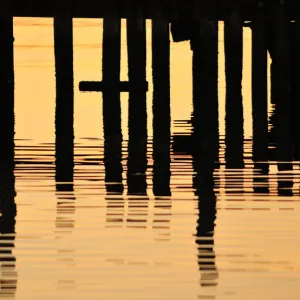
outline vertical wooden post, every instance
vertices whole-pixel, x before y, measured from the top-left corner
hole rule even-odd
[[[120,80],[121,40],[121,21],[118,8],[111,0],[106,0],[106,6],[110,13],[108,17],[103,20],[103,37],[102,78],[104,87],[103,94],[103,116],[104,138],[104,153],[105,175],[105,181],[107,185],[107,191],[112,192],[119,191],[119,193],[123,193],[122,174],[122,166],[121,162],[122,154],[122,141],[121,118],[120,92],[118,88]]]
[[[209,1],[205,4],[196,0],[194,9],[196,22],[192,32],[191,45],[193,52],[193,104],[194,108],[193,115],[193,135],[195,162],[199,167],[207,171],[206,176],[202,176],[201,181],[204,187],[211,182],[214,169],[218,143],[218,23],[216,15],[215,1]]]
[[[13,34],[13,24],[12,5],[12,1],[8,0],[3,0],[0,4],[0,40],[1,38],[0,57],[1,61],[0,66],[0,87],[1,93],[0,118],[1,138],[0,157],[0,161],[6,162],[8,161],[12,161],[13,157],[11,157],[12,152],[11,151],[14,145],[14,52],[13,43],[14,39]]]
[[[253,130],[253,160],[258,161],[268,161],[268,115],[267,92],[267,43],[266,45],[264,10],[264,4],[261,0],[258,4],[252,27],[252,108]]]
[[[275,94],[276,112],[276,118],[275,122],[276,130],[277,157],[279,170],[285,170],[286,168],[282,162],[287,162],[292,160],[291,138],[290,129],[290,124],[289,120],[290,116],[290,77],[289,54],[290,54],[289,47],[289,21],[286,12],[284,1],[278,1],[274,4],[273,25],[275,29],[274,35],[274,56],[273,61],[275,85],[274,90]]]
[[[65,181],[66,177],[73,181],[73,168],[74,134],[73,124],[74,112],[74,85],[73,58],[73,31],[72,8],[69,1],[62,1],[56,0],[55,4],[54,25],[54,44],[55,58],[56,92],[55,130],[56,138],[56,181]]]
[[[152,106],[153,115],[153,192],[155,196],[171,196],[170,185],[170,128],[171,124],[170,107],[170,43],[169,22],[161,16],[160,6],[160,2],[156,1],[157,14],[152,21],[152,65],[153,87],[153,108]]]
[[[237,6],[233,6],[231,12],[226,17],[224,24],[224,36],[225,58],[226,91],[226,138],[225,136],[226,149],[225,156],[227,168],[243,168],[244,165],[243,160],[243,145],[244,141],[243,124],[243,112],[242,89],[242,79],[243,57],[243,23]]]
[[[128,169],[127,176],[128,194],[147,194],[146,174],[147,164],[147,118],[146,95],[145,83],[146,81],[146,22],[142,3],[136,3],[136,1],[131,0],[129,15],[127,21],[127,34],[128,56],[128,73],[130,89],[129,94],[129,103],[128,126],[129,133],[128,152]]]
[[[299,84],[300,80],[300,55],[299,57],[300,49],[300,13],[298,13],[296,21],[296,45],[295,54],[296,52],[295,58],[294,65],[295,63],[294,82],[295,82],[294,89],[295,89],[294,94],[295,99],[294,100],[294,111],[293,113],[295,130],[294,135],[295,133],[295,146],[296,150],[295,157],[298,162],[300,159],[300,88]]]

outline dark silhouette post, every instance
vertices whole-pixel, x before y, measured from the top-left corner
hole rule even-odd
[[[294,83],[294,108],[293,115],[295,123],[294,122],[294,127],[295,133],[294,131],[295,141],[295,156],[296,160],[300,161],[300,106],[300,88],[299,84],[300,80],[300,55],[299,57],[300,49],[300,14],[297,15],[296,24],[296,36],[293,37],[296,39],[295,46],[295,51],[296,55],[295,53],[294,70],[294,79],[293,77]]]
[[[123,191],[122,178],[122,167],[121,163],[122,151],[121,109],[119,84],[120,80],[120,63],[121,55],[120,51],[121,43],[121,21],[118,10],[112,1],[106,0],[106,5],[109,16],[103,20],[103,45],[102,68],[102,81],[104,86],[103,91],[103,110],[104,144],[104,162],[106,171],[105,176],[105,181],[107,185],[107,191],[111,190],[110,186],[113,182],[114,187],[111,187],[114,191],[117,185],[120,193]]]
[[[152,65],[153,87],[153,160],[153,193],[157,196],[171,196],[170,185],[170,128],[171,124],[170,107],[170,50],[169,27],[169,22],[161,16],[160,0],[156,0],[157,13],[152,22]]]
[[[13,147],[14,125],[14,52],[13,43],[14,39],[13,34],[13,24],[12,5],[12,1],[8,0],[2,0],[0,4],[0,36],[1,40],[0,53],[0,57],[1,61],[0,66],[0,85],[1,95],[0,124],[0,128],[3,130],[1,134],[0,160],[6,161],[11,159],[11,150]]]
[[[278,1],[273,5],[273,14],[272,25],[274,29],[274,54],[270,53],[273,59],[274,85],[274,100],[276,104],[276,113],[275,128],[276,134],[277,156],[277,160],[280,162],[278,166],[280,170],[287,169],[283,162],[287,162],[292,160],[291,134],[290,133],[290,124],[289,120],[291,116],[290,111],[290,93],[291,89],[290,82],[290,67],[289,58],[290,54],[289,43],[289,22],[284,1]]]
[[[57,0],[55,1],[54,32],[55,67],[56,77],[56,100],[55,123],[56,145],[56,163],[57,167],[56,180],[60,181],[60,175],[69,171],[73,165],[74,132],[73,126],[74,110],[73,63],[73,31],[72,12],[70,2]]]
[[[127,33],[128,55],[128,75],[131,88],[129,91],[129,103],[128,126],[129,135],[128,150],[128,163],[127,176],[128,194],[146,194],[147,184],[146,185],[147,153],[147,118],[146,95],[145,83],[146,81],[146,22],[142,4],[135,1],[131,0],[129,14],[127,21]]]
[[[244,138],[243,127],[243,114],[242,91],[242,78],[243,56],[243,22],[241,18],[238,5],[231,8],[230,13],[226,16],[224,24],[224,36],[225,58],[226,93],[226,133],[225,140],[226,146],[225,159],[227,168],[243,168],[244,164],[243,159],[243,142]]]
[[[253,131],[253,160],[258,161],[267,161],[268,157],[268,120],[267,87],[267,57],[266,24],[264,14],[264,1],[259,1],[257,7],[256,12],[252,24],[252,109]]]
[[[191,47],[193,51],[193,104],[194,108],[192,120],[193,128],[193,147],[199,157],[197,160],[201,167],[208,171],[209,173],[213,170],[215,161],[217,156],[218,142],[218,24],[215,13],[216,9],[215,4],[215,0],[205,4],[201,2],[195,1],[194,16],[197,21],[193,29],[191,40]],[[207,179],[207,176],[202,177]]]

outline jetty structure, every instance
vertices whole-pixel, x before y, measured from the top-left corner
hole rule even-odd
[[[226,81],[226,139],[228,147],[226,151],[232,156],[239,156],[243,148],[243,111],[241,86],[243,74],[243,30],[245,26],[252,27],[252,97],[253,119],[253,157],[259,161],[268,161],[268,84],[267,71],[268,65],[267,52],[271,53],[272,63],[271,83],[272,87],[272,100],[276,105],[278,112],[275,122],[276,134],[277,161],[290,161],[295,157],[300,158],[300,120],[298,116],[300,109],[300,75],[300,59],[295,53],[300,52],[300,13],[296,0],[153,0],[149,1],[133,0],[0,0],[0,83],[1,95],[0,124],[3,131],[3,145],[0,151],[0,158],[10,155],[14,132],[14,50],[13,17],[40,17],[53,18],[56,84],[56,112],[55,125],[57,150],[60,154],[61,164],[73,164],[66,159],[73,153],[74,128],[74,88],[84,91],[103,93],[103,113],[105,148],[105,164],[117,168],[122,168],[117,162],[120,155],[122,139],[120,97],[121,92],[129,92],[129,156],[135,158],[128,163],[129,172],[128,180],[135,180],[136,174],[144,174],[146,166],[145,154],[147,150],[147,127],[146,94],[148,90],[148,83],[146,79],[146,19],[151,19],[152,26],[153,134],[154,180],[168,194],[168,181],[171,139],[170,130],[170,42],[190,41],[193,58],[193,105],[194,109],[192,117],[194,144],[206,161],[217,157],[218,137],[218,55],[219,21],[224,22],[225,69]],[[73,18],[103,18],[102,82],[92,82],[87,78],[83,78],[79,85],[74,87],[73,54]],[[127,23],[128,71],[128,82],[120,82],[120,65],[121,21],[124,17]],[[107,174],[107,181],[120,181],[112,174]],[[141,193],[145,190],[145,186],[141,185]]]

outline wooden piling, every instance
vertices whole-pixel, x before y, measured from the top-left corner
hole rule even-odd
[[[216,159],[218,146],[218,55],[218,22],[215,15],[216,7],[215,1],[211,1],[201,4],[196,0],[194,9],[195,25],[193,29],[191,40],[191,47],[193,51],[193,107],[194,107],[192,120],[193,128],[193,151],[196,158],[196,163],[202,168],[206,170],[207,174],[200,179],[205,186],[205,180],[211,181]]]
[[[147,117],[146,94],[146,90],[137,88],[129,91],[129,102],[128,125],[129,138],[128,147],[128,161],[127,176],[128,194],[139,194],[146,195],[147,193],[146,175],[147,163]],[[128,57],[128,76],[130,84],[137,87],[144,87],[146,80],[146,22],[143,9],[143,6],[135,1],[131,1],[130,10],[127,22],[127,35]]]
[[[276,109],[276,117],[275,124],[277,153],[277,157],[279,170],[285,170],[291,164],[285,165],[284,162],[292,161],[291,135],[290,132],[290,122],[288,121],[290,117],[290,92],[291,90],[290,85],[289,46],[289,21],[287,17],[286,9],[284,1],[277,1],[273,7],[273,22],[272,26],[274,26],[274,50],[273,60],[274,76],[274,86]]]
[[[153,114],[153,192],[155,196],[171,196],[170,185],[170,128],[171,124],[170,107],[170,51],[169,22],[161,16],[161,7],[160,1],[156,1],[157,14],[152,21],[152,66],[153,88],[153,104],[152,108]]]
[[[296,20],[296,38],[295,36],[296,42],[296,46],[295,53],[298,53],[298,55],[295,55],[294,68],[295,72],[294,73],[294,83],[295,81],[294,90],[294,112],[293,110],[294,123],[295,151],[295,159],[300,162],[300,88],[299,84],[300,80],[300,55],[299,57],[300,49],[300,13],[298,13]]]
[[[14,52],[13,43],[14,39],[13,34],[13,24],[12,1],[8,0],[3,0],[0,4],[0,37],[1,41],[0,52],[0,83],[1,97],[0,118],[1,138],[0,157],[0,161],[7,162],[13,160],[11,149],[13,148],[14,140]]]
[[[226,167],[229,168],[243,168],[244,164],[243,159],[243,145],[244,141],[243,122],[244,122],[243,115],[242,86],[243,54],[243,22],[241,18],[238,6],[234,6],[229,14],[226,16],[224,24],[224,36],[225,58],[226,93],[226,115],[225,119],[226,125],[226,133],[225,137],[226,149],[225,153]]]
[[[267,71],[267,51],[266,34],[264,12],[264,2],[260,1],[258,4],[256,13],[252,23],[252,109],[253,131],[253,161],[268,161],[268,116]]]
[[[104,153],[105,175],[106,188],[108,193],[123,193],[122,174],[122,166],[121,162],[122,156],[122,141],[121,116],[120,91],[115,87],[119,86],[120,79],[121,41],[121,21],[118,9],[110,0],[105,1],[109,14],[109,16],[103,20],[103,45],[102,68],[102,80],[105,87],[103,91],[103,117],[104,139]]]
[[[121,123],[120,91],[114,87],[119,86],[120,79],[121,39],[121,20],[118,11],[118,7],[114,7],[112,2],[108,0],[107,4],[110,10],[110,17],[104,18],[103,23],[103,39],[102,74],[103,82],[105,86],[105,89],[103,93],[103,115],[104,137],[110,136],[118,139],[122,139]]]
[[[68,2],[56,0],[55,4],[54,29],[55,72],[56,78],[56,98],[55,121],[55,133],[56,137],[55,144],[55,149],[56,169],[55,178],[56,182],[63,182],[68,180],[73,182],[73,165],[74,131],[73,127],[74,109],[74,95],[73,54],[73,30],[72,11]]]

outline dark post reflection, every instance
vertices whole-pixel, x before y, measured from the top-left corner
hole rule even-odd
[[[74,158],[73,151],[69,151],[67,152],[63,150],[64,139],[56,137],[56,145],[55,158],[56,162],[55,169],[55,181],[56,185],[57,205],[57,213],[56,228],[62,228],[66,226],[68,228],[73,227],[74,219],[71,222],[64,220],[63,215],[64,213],[69,214],[75,212],[75,208],[74,183]],[[65,149],[66,148],[71,145],[64,145]]]
[[[201,286],[206,287],[217,285],[218,273],[215,262],[214,241],[214,233],[216,214],[216,198],[214,190],[214,179],[213,175],[215,166],[217,165],[214,159],[214,155],[208,156],[203,152],[203,149],[197,145],[194,150],[193,155],[193,167],[194,171],[193,184],[195,194],[198,198],[198,217],[196,231],[196,243],[198,246],[198,261],[201,278],[200,282]],[[207,147],[207,151],[214,153],[216,150],[217,145],[214,143],[210,143]],[[194,132],[198,132],[195,129]]]
[[[214,182],[213,175],[216,164],[216,154],[218,151],[218,89],[217,85],[218,71],[218,27],[212,15],[211,18],[200,18],[199,24],[194,28],[191,43],[191,47],[193,51],[193,110],[192,122],[193,130],[192,134],[193,146],[193,167],[194,171],[193,186],[198,199],[199,217],[197,222],[196,241],[198,248],[198,262],[201,275],[201,286],[207,286],[216,285],[216,280],[218,276],[215,264],[215,255],[213,249],[214,242],[213,239],[214,223],[216,212],[216,202],[214,192]]]
[[[12,134],[9,139],[7,135],[4,142],[6,156],[0,156],[0,211],[1,215],[0,220],[0,291],[0,297],[12,297],[15,295],[17,286],[17,274],[15,269],[16,265],[16,259],[13,253],[15,234],[15,219],[17,212],[15,201],[16,194],[15,189],[14,162],[14,135]],[[8,127],[14,127],[14,118],[10,118],[7,123]],[[9,115],[13,117],[13,112]]]

